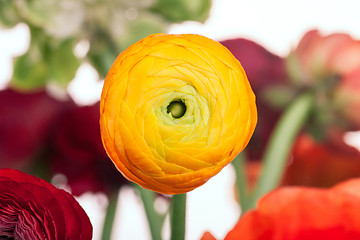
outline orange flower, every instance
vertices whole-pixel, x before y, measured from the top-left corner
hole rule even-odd
[[[119,170],[127,178],[145,188],[166,194],[178,194],[187,192],[203,184],[231,161],[247,144],[254,130],[257,119],[255,98],[242,66],[224,46],[203,36],[187,34],[181,35],[154,34],[134,44],[118,56],[106,77],[101,98],[100,117],[102,140],[108,154]]]
[[[320,189],[304,187],[285,187],[277,189],[266,195],[260,200],[257,208],[244,214],[234,228],[229,232],[225,238],[227,240],[233,240],[237,239],[246,240],[316,240],[320,239],[333,240],[345,239],[348,240],[355,240],[360,239],[360,178],[341,183],[330,189]],[[211,239],[208,235],[206,239]]]

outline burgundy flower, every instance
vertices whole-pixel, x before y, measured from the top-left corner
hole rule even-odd
[[[16,170],[8,169],[0,169],[0,239],[31,239],[38,240],[53,239],[62,240],[69,239],[90,240],[92,237],[92,227],[89,218],[73,196],[63,190],[58,189],[43,180]]]
[[[22,164],[26,163],[38,153],[43,146],[47,136],[47,134],[54,120],[70,102],[61,102],[49,96],[45,91],[29,92],[18,92],[11,89],[8,89],[0,91],[0,168],[6,167],[17,168]]]
[[[287,79],[284,59],[270,52],[266,49],[260,45],[252,41],[246,39],[240,38],[235,39],[227,40],[221,42],[224,46],[228,48],[232,53],[241,63],[245,70],[252,87],[254,91],[260,90],[268,86],[273,84],[282,82]]]
[[[125,178],[119,173],[114,165],[107,155],[103,147],[100,136],[99,117],[99,102],[91,106],[78,107],[69,111],[60,118],[57,123],[51,140],[52,150],[51,154],[52,168],[55,173],[62,173],[68,178],[68,182],[74,195],[79,195],[87,191],[97,192],[101,191],[107,193],[119,187],[126,182]]]
[[[267,97],[268,91],[273,89],[276,87],[283,87],[287,85],[287,77],[284,59],[270,52],[258,44],[249,40],[241,38],[229,40],[221,42],[224,46],[228,48],[241,63],[244,68],[250,82],[252,88],[257,98],[258,118],[258,123],[255,131],[246,149],[246,153],[248,154],[250,159],[256,160],[260,159],[269,137],[282,111],[274,106]],[[282,92],[283,96],[286,93]]]

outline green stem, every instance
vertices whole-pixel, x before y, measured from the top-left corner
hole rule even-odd
[[[107,209],[104,222],[102,234],[102,240],[110,240],[114,221],[115,217],[118,199],[119,193],[119,191],[116,191],[110,195]]]
[[[236,176],[236,181],[237,193],[241,210],[241,214],[242,214],[248,210],[250,206],[249,203],[247,188],[247,182],[245,166],[245,161],[244,154],[242,151],[232,162],[234,168]]]
[[[264,162],[260,176],[253,196],[252,195],[251,207],[255,207],[257,200],[266,193],[277,187],[283,174],[287,160],[295,138],[306,122],[312,107],[314,103],[314,99],[312,93],[305,93],[295,100],[285,112],[279,121],[269,141],[269,143],[264,154]]]
[[[133,185],[139,190],[141,199],[143,203],[149,226],[151,235],[152,236],[152,240],[161,240],[161,230],[164,218],[164,217],[159,215],[155,210],[154,207],[155,193],[152,191],[145,189],[140,186],[136,184]]]
[[[186,193],[183,194],[173,195],[171,206],[170,218],[171,232],[171,240],[184,240],[185,238],[186,208]]]

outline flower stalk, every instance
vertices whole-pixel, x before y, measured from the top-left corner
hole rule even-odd
[[[109,202],[107,207],[106,212],[105,218],[102,231],[102,240],[110,240],[112,232],[114,220],[115,220],[117,205],[119,193],[119,191],[115,191],[110,195],[109,200]]]
[[[260,197],[278,186],[284,171],[287,160],[295,139],[297,135],[306,122],[313,105],[314,97],[312,93],[307,92],[296,99],[289,107],[279,121],[271,137],[268,145],[264,154],[263,165],[254,193],[251,198],[251,201],[249,207],[253,208]]]
[[[184,240],[185,238],[186,213],[186,192],[185,194],[181,194],[173,195],[172,204],[171,202],[170,211],[170,215],[171,235],[171,240]]]
[[[237,194],[239,201],[241,212],[242,213],[246,212],[250,207],[249,202],[249,198],[247,188],[247,180],[246,176],[245,161],[244,154],[242,151],[232,162],[234,168],[236,176],[236,182]]]
[[[152,240],[160,240],[162,239],[161,234],[161,230],[164,219],[164,216],[159,215],[155,210],[154,207],[155,193],[152,191],[143,188],[137,184],[133,184],[138,190],[143,203],[149,226],[151,235],[152,236]]]

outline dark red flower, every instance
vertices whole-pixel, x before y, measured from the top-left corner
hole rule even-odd
[[[341,133],[334,136],[335,142],[330,137],[324,142],[317,142],[309,134],[303,134],[299,136],[295,142],[290,163],[285,172],[282,185],[299,185],[317,187],[330,187],[342,181],[356,177],[360,177],[360,151],[355,148],[348,145],[343,141],[343,136]]]
[[[48,95],[45,91],[29,92],[18,92],[11,89],[8,89],[0,91],[0,168],[6,167],[17,168],[22,164],[26,163],[38,153],[44,144],[49,130],[54,121],[62,111],[70,102],[61,102]]]
[[[50,239],[64,240],[71,239],[88,240],[92,239],[92,227],[89,218],[73,196],[63,190],[58,189],[43,180],[16,170],[8,169],[0,169],[0,239],[37,239],[41,240]]]
[[[273,90],[277,87],[281,88],[287,84],[287,76],[284,59],[270,52],[266,49],[253,41],[241,38],[236,39],[221,41],[224,46],[228,48],[241,63],[247,75],[252,88],[257,98],[258,118],[258,123],[251,140],[246,148],[246,152],[249,156],[250,159],[260,159],[269,137],[282,111],[282,110],[276,108],[269,100],[267,96],[269,90]],[[285,95],[284,91],[282,94]]]
[[[225,238],[227,240],[234,240],[236,239],[247,240],[316,240],[321,239],[334,240],[344,239],[349,240],[355,240],[360,239],[360,178],[341,183],[330,189],[321,189],[305,187],[283,187],[266,194],[259,202],[257,208],[244,214],[234,228],[229,232]]]
[[[77,107],[69,111],[59,119],[54,130],[51,141],[52,148],[51,155],[52,168],[55,173],[62,173],[68,178],[68,182],[74,195],[79,195],[88,191],[97,192],[101,191],[107,193],[118,188],[127,181],[118,171],[112,162],[108,157],[103,147],[100,136],[99,117],[99,102],[91,106]]]

